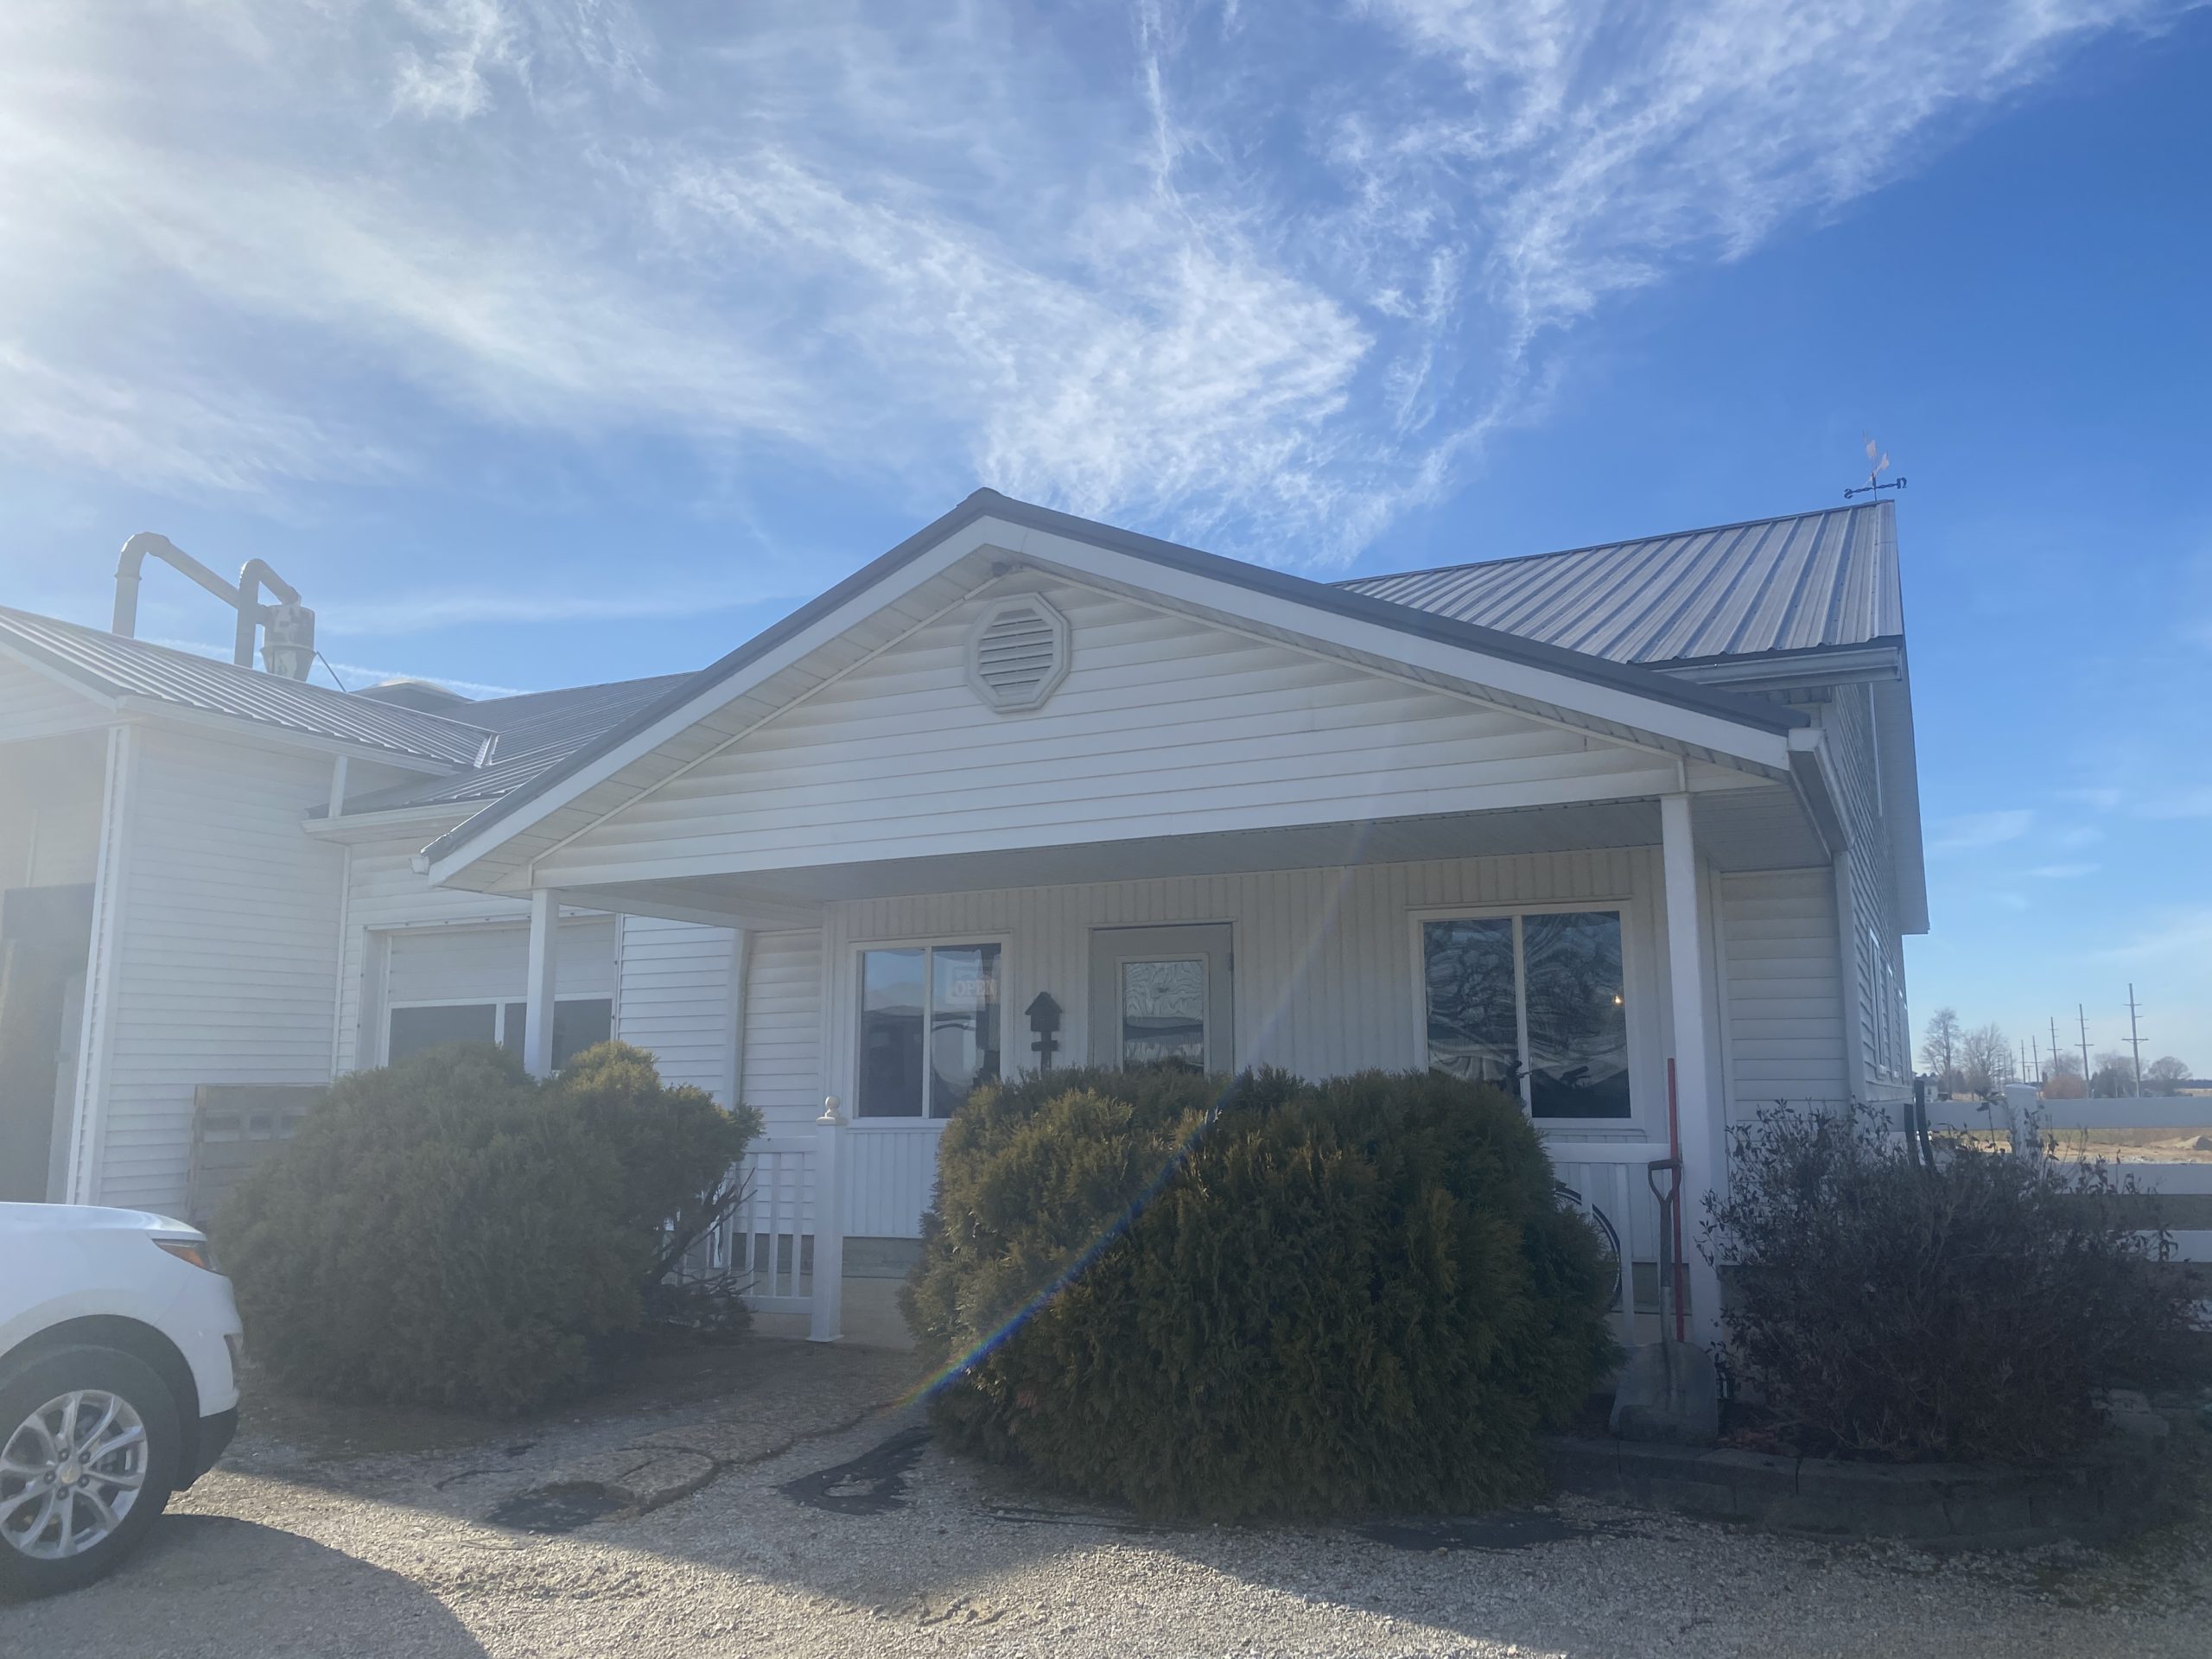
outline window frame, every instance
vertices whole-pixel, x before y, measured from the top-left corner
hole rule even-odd
[[[1516,1042],[1521,1072],[1518,1094],[1524,1115],[1542,1128],[1587,1137],[1645,1127],[1647,1089],[1643,1081],[1643,1046],[1638,1035],[1637,1011],[1644,998],[1658,993],[1643,984],[1639,971],[1640,919],[1637,900],[1632,896],[1596,895],[1586,898],[1536,902],[1427,906],[1408,911],[1412,996],[1414,1069],[1430,1069],[1426,944],[1426,927],[1432,922],[1510,920],[1515,966]],[[1624,1042],[1630,1102],[1629,1114],[1621,1117],[1539,1116],[1533,1110],[1533,1085],[1528,1065],[1528,1007],[1522,918],[1529,916],[1608,912],[1618,918],[1621,940]]]
[[[528,1003],[526,995],[489,997],[480,995],[387,1001],[383,1008],[378,1042],[378,1065],[389,1066],[392,1062],[391,1057],[392,1017],[400,1012],[428,1008],[491,1007],[493,1012],[492,1045],[505,1048],[506,1009],[512,1005]],[[592,992],[555,996],[555,1003],[604,1002],[608,1006],[610,1037],[620,1035],[616,1026],[617,998]]]
[[[999,952],[1000,1077],[1004,1080],[1020,1069],[1014,1058],[1014,1032],[1012,988],[1013,935],[981,928],[972,932],[950,932],[918,937],[849,940],[844,988],[848,997],[845,1023],[849,1045],[845,1051],[847,1127],[872,1132],[925,1128],[941,1130],[949,1119],[928,1115],[934,1087],[934,1068],[925,1062],[923,1109],[921,1116],[861,1116],[859,1084],[865,1001],[864,956],[870,951],[921,950],[930,951],[995,946]],[[923,981],[934,995],[934,957],[925,959]]]

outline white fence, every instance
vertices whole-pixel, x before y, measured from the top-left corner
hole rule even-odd
[[[1975,1121],[1954,1122],[1950,1127],[1993,1128],[2010,1134],[2017,1149],[2033,1151],[2046,1135],[2056,1138],[2063,1154],[2068,1135],[2103,1130],[2169,1129],[2212,1134],[2212,1096],[2180,1096],[2063,1099],[2042,1097],[2034,1084],[2015,1084],[2005,1087],[2004,1103],[1985,1116],[1970,1103],[1939,1103],[1929,1107],[1931,1115],[1944,1111],[1947,1120],[1962,1116]],[[2116,1173],[2133,1178],[2145,1193],[2183,1198],[2212,1198],[2212,1163],[2158,1158],[2152,1148],[2150,1157],[2128,1156],[2115,1165]],[[2212,1228],[2169,1228],[2177,1260],[2212,1263]],[[2191,1205],[2188,1208],[2200,1213],[2212,1209],[2212,1205]]]

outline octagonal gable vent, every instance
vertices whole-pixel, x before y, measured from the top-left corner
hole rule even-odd
[[[970,684],[987,706],[1003,714],[1039,708],[1065,677],[1069,669],[1070,629],[1065,617],[1039,595],[1026,594],[998,601],[980,620],[969,636],[967,668]]]

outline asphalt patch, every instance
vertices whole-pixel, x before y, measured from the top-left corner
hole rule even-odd
[[[777,1490],[801,1505],[839,1514],[866,1516],[882,1515],[906,1506],[908,1476],[931,1438],[926,1427],[905,1430],[852,1460],[785,1483]]]
[[[496,1524],[535,1534],[551,1535],[569,1533],[630,1506],[629,1494],[599,1482],[570,1482],[530,1489],[504,1500],[493,1509],[488,1518]]]
[[[1398,1549],[1427,1552],[1465,1550],[1491,1552],[1510,1551],[1592,1536],[1596,1529],[1567,1522],[1554,1515],[1529,1510],[1501,1510],[1478,1516],[1364,1524],[1354,1529],[1363,1537]]]

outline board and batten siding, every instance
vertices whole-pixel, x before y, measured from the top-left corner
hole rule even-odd
[[[726,1105],[732,1100],[732,1075],[736,1054],[735,1003],[738,935],[734,930],[633,915],[618,918],[616,1033],[620,1039],[652,1052],[664,1082],[699,1087]]]
[[[1850,911],[1839,946],[1840,960],[1848,960],[1853,977],[1850,1000],[1857,1012],[1856,1039],[1866,1096],[1871,1100],[1896,1099],[1910,1090],[1912,1051],[1895,887],[1895,868],[1882,805],[1872,690],[1861,683],[1832,687],[1820,716],[1828,736],[1851,843],[1843,861]]]
[[[143,726],[135,730],[115,945],[107,980],[109,1027],[94,1120],[101,1126],[96,1187],[101,1203],[175,1212],[185,1201],[196,1084],[311,1085],[327,1081],[340,942],[335,924],[344,875],[341,852],[301,833],[302,810],[327,794],[331,762],[315,756]]]
[[[1576,1133],[1663,1138],[1669,994],[1657,849],[1629,849],[1047,887],[839,902],[828,906],[822,935],[763,935],[754,959],[747,1024],[747,1099],[768,1109],[773,1133],[792,1133],[816,1115],[824,1090],[850,1102],[858,1019],[855,990],[858,951],[873,944],[1002,940],[1003,1054],[1008,1069],[1034,1065],[1024,1010],[1039,991],[1049,991],[1065,1011],[1057,1065],[1083,1065],[1090,1052],[1088,979],[1093,929],[1226,921],[1232,928],[1235,1046],[1239,1066],[1274,1065],[1313,1077],[1423,1065],[1426,1056],[1416,919],[1426,913],[1500,913],[1531,905],[1618,908],[1624,913],[1634,1120],[1552,1134],[1561,1147]],[[912,1236],[934,1179],[934,1128],[918,1124],[860,1122],[846,1136],[848,1228],[857,1236]],[[767,1078],[788,1080],[771,1095]]]
[[[1730,1120],[1739,1122],[1776,1101],[1835,1104],[1848,1099],[1840,959],[1835,921],[1835,886],[1826,868],[1718,876],[1726,1039],[1726,1091]]]
[[[1557,799],[1634,798],[1675,786],[1671,760],[1084,588],[1054,584],[1044,591],[1071,622],[1071,671],[1040,710],[1008,716],[985,708],[966,678],[967,637],[988,601],[958,606],[538,861],[538,878],[549,882],[713,874],[930,855],[1479,810]]]

